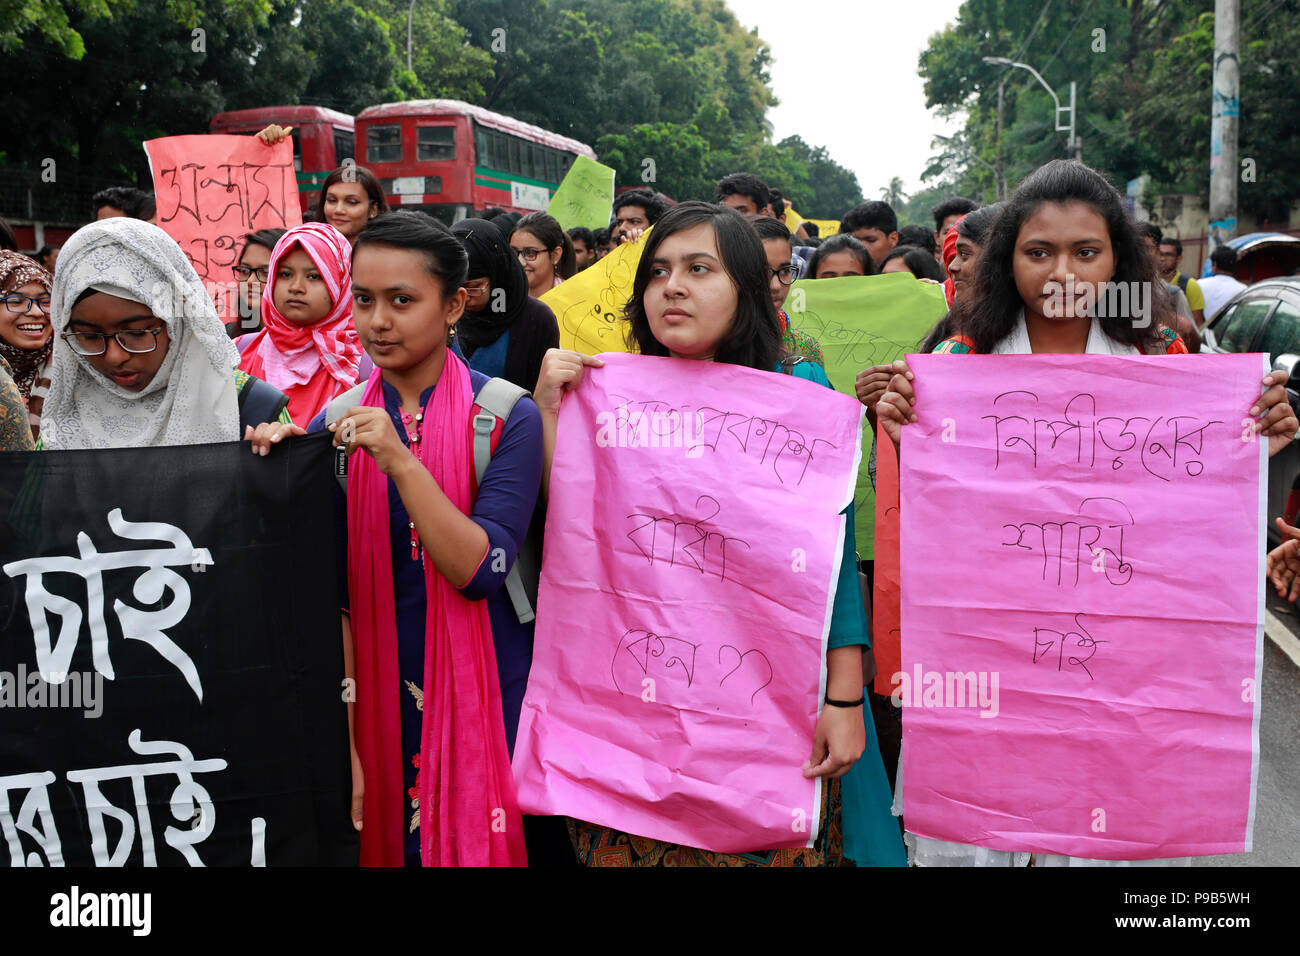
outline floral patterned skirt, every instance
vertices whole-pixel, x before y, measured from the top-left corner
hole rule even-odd
[[[575,819],[570,820],[570,831],[578,857],[587,866],[735,867],[740,866],[776,867],[812,867],[844,865],[841,823],[840,780],[836,779],[823,784],[821,812],[823,823],[813,847],[761,850],[742,853],[721,853],[644,838]]]

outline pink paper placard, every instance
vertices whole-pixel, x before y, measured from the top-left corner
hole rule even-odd
[[[581,387],[563,400],[552,473],[534,657],[513,760],[522,810],[529,813],[565,814],[642,836],[723,852],[809,845],[818,831],[819,783],[802,777],[824,689],[824,661],[831,603],[843,547],[844,509],[851,502],[860,452],[861,404],[809,381],[735,366],[641,356],[604,354],[605,368],[588,370]]]
[[[1246,414],[1260,393],[1267,358],[1249,354],[1163,357],[912,355],[919,422],[904,427],[901,461],[902,668],[895,691],[904,706],[904,821],[918,835],[1005,850],[1127,860],[1243,852],[1250,850],[1256,776],[1262,639],[1266,443],[1255,440]]]
[[[157,210],[157,223],[180,245],[211,295],[219,315],[226,322],[240,319],[238,285],[231,268],[238,263],[246,233],[269,228],[289,228],[302,223],[290,139],[269,148],[254,136],[215,134],[171,136],[150,140],[143,144],[151,166]]]

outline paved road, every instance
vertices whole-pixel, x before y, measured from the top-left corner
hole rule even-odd
[[[1253,852],[1245,854],[1196,858],[1192,863],[1197,866],[1300,866],[1300,665],[1278,644],[1279,639],[1293,655],[1300,657],[1300,617],[1293,606],[1281,602],[1270,592],[1267,606],[1275,621],[1269,627],[1278,637],[1265,636],[1260,729],[1260,764]]]

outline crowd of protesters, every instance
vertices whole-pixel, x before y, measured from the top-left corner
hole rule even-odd
[[[432,749],[443,755],[442,770],[511,787],[509,765],[532,659],[534,623],[519,615],[505,584],[515,561],[541,552],[530,536],[548,496],[561,400],[601,359],[560,349],[557,319],[540,297],[648,230],[625,311],[628,342],[641,354],[676,357],[699,369],[725,362],[829,386],[819,342],[793,327],[784,306],[792,282],[900,272],[942,287],[949,309],[921,349],[942,353],[1180,355],[1195,350],[1197,326],[1236,291],[1231,255],[1215,253],[1216,280],[1199,285],[1177,272],[1181,246],[1127,217],[1118,194],[1099,173],[1077,162],[1054,161],[1029,174],[1007,202],[986,206],[955,196],[934,207],[934,226],[899,226],[895,209],[877,200],[844,211],[836,235],[820,236],[812,223],[789,224],[784,196],[744,171],[722,178],[711,201],[674,201],[648,188],[618,194],[607,228],[564,230],[551,215],[488,209],[449,228],[423,213],[389,210],[379,181],[363,167],[339,168],[326,179],[309,223],[248,234],[234,269],[246,320],[224,327],[185,255],[157,224],[152,196],[134,188],[107,189],[93,197],[95,221],[29,259],[11,248],[0,253],[0,446],[9,451],[155,446],[247,440],[258,455],[309,431],[328,430],[350,455],[348,488],[336,500],[347,676],[370,675],[352,710],[353,815],[365,863],[419,865],[432,846],[475,821],[423,812],[414,795]],[[826,655],[827,690],[803,775],[824,777],[824,826],[809,848],[726,854],[662,843],[579,820],[525,818],[523,840],[506,841],[499,862],[541,865],[960,865],[1023,865],[1029,853],[993,853],[908,835],[889,811],[900,714],[863,685],[871,641],[857,578],[851,506]],[[455,645],[472,647],[490,665],[439,689],[449,706],[488,730],[467,740],[423,722],[425,657]],[[914,372],[902,361],[860,370],[855,389],[871,420],[897,441],[916,416]],[[1099,315],[1071,301],[1045,310],[1041,288],[1069,273],[1080,283],[1143,282],[1157,291],[1149,324],[1128,313]],[[478,395],[495,379],[518,390],[481,479],[475,482],[468,438]],[[1300,429],[1285,393],[1285,374],[1266,374],[1253,407],[1222,411],[1251,418],[1275,455]],[[1281,594],[1300,586],[1294,545],[1270,555],[1269,574]],[[377,678],[375,647],[396,647],[396,664]],[[398,722],[382,722],[374,708],[399,695]]]

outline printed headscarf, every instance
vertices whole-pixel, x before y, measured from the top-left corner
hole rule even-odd
[[[304,425],[331,399],[356,384],[362,350],[352,317],[351,245],[335,227],[322,223],[308,223],[291,228],[277,242],[270,257],[268,278],[261,300],[263,328],[243,351],[242,369],[268,382],[289,396],[289,412],[294,421]],[[286,319],[275,306],[273,294],[279,262],[296,247],[302,248],[317,267],[330,295],[331,308],[325,317],[311,325],[299,325]]]
[[[54,337],[52,333],[45,344],[36,349],[24,349],[0,339],[0,355],[10,366],[15,384],[27,405],[29,422],[34,435],[39,435],[39,423],[45,397],[48,396],[50,363],[52,357]],[[50,295],[53,281],[49,272],[33,259],[13,251],[3,250],[0,254],[0,294],[7,294],[33,283],[42,285],[46,293]],[[14,317],[5,315],[6,320]]]
[[[55,332],[50,392],[43,411],[42,441],[46,449],[75,449],[198,444],[238,440],[239,418],[234,372],[239,356],[193,266],[174,240],[156,225],[128,217],[114,217],[87,225],[75,233],[62,250],[52,290],[51,316]],[[75,352],[59,335],[67,329],[73,304],[88,289],[140,303],[165,323],[170,341],[164,361],[152,381],[140,391],[129,391],[96,371],[88,358]]]

